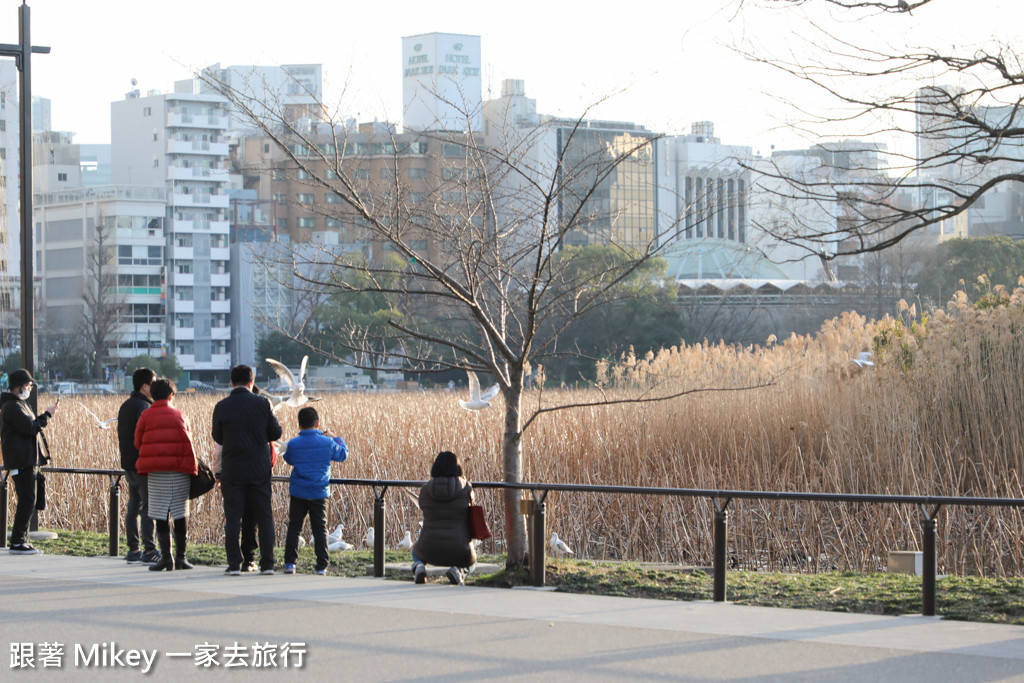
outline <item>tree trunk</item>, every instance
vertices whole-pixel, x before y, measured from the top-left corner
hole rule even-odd
[[[521,407],[523,386],[522,381],[522,373],[513,373],[512,384],[505,396],[505,425],[502,450],[504,479],[506,483],[522,483]],[[520,511],[521,490],[516,489],[504,489],[505,511],[505,534],[507,542],[507,553],[506,568],[515,569],[524,566],[527,552],[527,537],[525,520]]]

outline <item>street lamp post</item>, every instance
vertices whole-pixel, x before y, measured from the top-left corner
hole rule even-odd
[[[24,0],[19,10],[19,28],[20,44],[0,44],[0,56],[14,57],[20,76],[19,88],[20,132],[19,166],[20,182],[21,292],[21,303],[22,325],[21,330],[22,364],[31,374],[34,370],[33,262],[32,223],[32,152],[31,71],[31,53],[50,53],[50,47],[31,46],[30,33],[30,11]],[[34,410],[36,406],[36,393],[34,389],[30,401]]]

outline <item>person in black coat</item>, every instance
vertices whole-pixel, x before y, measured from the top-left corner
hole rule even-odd
[[[121,467],[125,470],[129,494],[126,508],[125,527],[129,551],[125,557],[129,564],[155,564],[161,561],[161,556],[155,545],[153,532],[154,522],[147,514],[147,476],[138,474],[136,467],[139,453],[134,444],[135,431],[140,415],[153,404],[149,387],[156,378],[156,373],[148,368],[138,368],[132,375],[133,391],[120,407],[118,414],[118,437]],[[140,517],[141,521],[141,541],[144,551],[140,549]]]
[[[476,554],[469,531],[468,508],[473,502],[473,487],[465,478],[456,453],[442,450],[436,457],[431,469],[431,479],[421,487],[418,498],[418,504],[423,513],[423,523],[421,532],[412,549],[414,583],[424,583],[426,575],[425,564],[442,566],[451,565],[446,574],[451,584],[463,584],[463,569],[472,569],[476,562]]]
[[[248,509],[258,528],[261,574],[273,574],[275,532],[271,503],[271,469],[270,442],[280,439],[283,431],[272,411],[269,400],[251,393],[255,377],[252,367],[240,365],[231,369],[232,392],[215,405],[212,420],[212,439],[221,446],[220,467],[220,482],[225,518],[225,546],[229,575],[240,575],[243,558],[240,543],[240,533],[243,515]]]
[[[49,460],[43,429],[58,408],[58,404],[52,405],[36,417],[28,402],[35,384],[29,372],[22,368],[9,373],[9,390],[0,394],[0,449],[2,453],[4,467],[8,469],[13,480],[18,500],[12,527],[10,553],[16,555],[29,555],[42,553],[27,542],[28,527],[36,505],[37,478],[39,474],[39,465]]]

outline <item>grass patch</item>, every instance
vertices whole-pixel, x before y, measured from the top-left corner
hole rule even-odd
[[[727,598],[732,602],[745,605],[887,615],[919,614],[921,609],[921,580],[905,574],[836,572],[810,574],[734,571],[727,574]],[[713,577],[700,571],[691,572],[631,563],[618,563],[581,560],[549,559],[544,583],[563,592],[673,600],[712,600]],[[948,576],[937,579],[937,615],[958,620],[1024,625],[1024,578],[993,578]],[[83,556],[107,556],[109,539],[100,533],[61,530],[57,540],[32,542],[46,553]],[[372,550],[332,553],[328,572],[335,576],[362,577],[373,560]],[[495,588],[530,584],[527,571],[510,572],[503,570],[493,574],[468,576],[467,583]],[[187,555],[192,563],[204,565],[227,565],[223,546],[190,544]],[[315,557],[312,547],[299,548],[298,573],[314,573]],[[385,560],[390,563],[409,562],[409,553],[388,550]],[[274,548],[278,566],[282,566],[284,549],[280,546]],[[503,564],[505,558],[488,556],[479,560]],[[409,576],[393,575],[389,578],[405,579]],[[122,554],[128,549],[122,538]]]

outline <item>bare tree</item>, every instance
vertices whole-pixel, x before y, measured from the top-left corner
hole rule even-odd
[[[103,225],[103,214],[97,214],[93,234],[93,243],[88,247],[83,299],[82,329],[87,351],[92,357],[92,373],[95,380],[104,380],[103,365],[112,344],[116,342],[122,329],[121,320],[125,313],[125,297],[120,294],[116,265],[116,254],[109,242],[111,229]]]
[[[794,220],[759,227],[781,240],[830,257],[886,250],[912,234],[951,220],[977,205],[993,188],[1024,179],[1024,76],[1019,55],[1011,45],[992,41],[981,47],[964,39],[963,47],[898,47],[885,42],[871,43],[865,22],[895,21],[894,15],[908,14],[902,21],[920,21],[939,6],[931,0],[889,0],[876,2],[853,0],[741,0],[741,11],[767,8],[788,12],[795,6],[819,9],[802,33],[809,48],[802,52],[788,45],[788,56],[770,55],[752,46],[741,49],[751,60],[776,68],[825,95],[829,103],[819,107],[793,102],[800,126],[816,135],[904,141],[905,147],[874,150],[886,160],[880,169],[867,161],[870,155],[848,155],[839,163],[827,159],[814,171],[796,173],[774,160],[754,166],[777,195],[830,206],[838,220],[817,222]]]
[[[372,369],[382,357],[401,358],[406,371],[425,372],[459,369],[489,375],[500,387],[504,400],[503,472],[506,482],[523,481],[522,437],[540,415],[577,406],[543,404],[524,406],[524,390],[529,376],[556,347],[557,336],[581,316],[623,298],[621,285],[639,272],[675,234],[675,225],[656,235],[653,205],[637,205],[637,194],[619,195],[609,189],[631,181],[640,197],[654,194],[643,179],[652,168],[654,135],[596,134],[582,117],[528,127],[500,126],[486,136],[472,129],[473,113],[465,111],[465,130],[396,133],[394,127],[378,124],[363,131],[331,121],[297,124],[280,110],[224,86],[206,74],[205,78],[271,140],[276,156],[267,157],[263,140],[255,145],[261,158],[248,161],[306,184],[304,209],[331,219],[338,228],[340,247],[332,252],[332,270],[312,276],[310,256],[292,244],[293,273],[303,286],[330,292],[333,307],[356,311],[372,296],[370,319],[347,316],[348,325],[333,331],[329,348],[312,336],[299,339],[321,352]],[[509,489],[504,494],[508,565],[517,568],[526,558],[526,529],[519,505],[520,491]],[[618,397],[605,395],[592,404],[662,400],[709,388],[672,386]],[[568,244],[612,244],[615,258],[582,263]],[[646,230],[636,229],[630,218],[643,211]],[[354,258],[350,245],[361,245]]]

